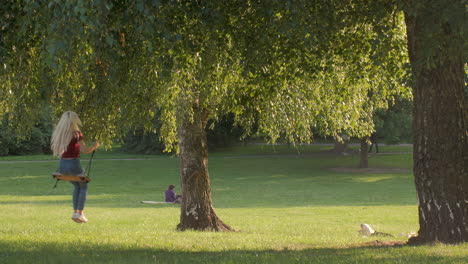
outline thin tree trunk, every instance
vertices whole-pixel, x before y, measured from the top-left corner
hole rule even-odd
[[[178,135],[180,151],[180,168],[182,191],[182,198],[180,222],[176,229],[183,230],[189,229],[207,231],[228,231],[233,230],[229,226],[223,223],[217,216],[212,206],[211,189],[208,171],[208,152],[205,128],[207,118],[203,111],[195,105],[194,108],[193,121],[186,117],[179,122]]]
[[[359,167],[362,168],[368,168],[368,137],[365,137],[360,139],[360,163]]]
[[[342,141],[335,139],[334,147],[334,151],[337,153],[341,154],[342,153],[346,153],[347,148],[348,144],[348,137],[345,135],[340,137]]]
[[[413,88],[414,102],[413,118],[414,141],[414,169],[415,181],[419,202],[419,221],[420,229],[416,238],[409,240],[414,243],[431,243],[435,242],[450,243],[457,243],[468,242],[468,117],[467,96],[464,90],[464,74],[463,45],[463,40],[456,39],[459,35],[453,34],[457,29],[445,23],[436,20],[441,18],[433,15],[444,12],[426,6],[419,1],[419,8],[410,12],[405,11],[405,19],[407,27],[408,49],[415,79],[415,84]],[[440,43],[435,42],[431,32],[444,33],[446,36],[439,36]],[[428,50],[424,46],[429,44],[433,46],[431,57],[427,55]],[[431,64],[426,62],[427,58],[431,60]],[[428,20],[434,23],[427,25]],[[447,7],[455,3],[449,2]],[[454,8],[464,8],[462,5]],[[453,19],[464,19],[459,17]]]

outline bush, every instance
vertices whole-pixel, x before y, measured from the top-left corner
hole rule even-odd
[[[218,148],[228,147],[233,145],[239,143],[243,132],[242,128],[234,126],[234,115],[227,115],[220,118],[214,125],[212,129],[206,129],[208,148],[211,150]]]
[[[379,138],[383,138],[384,143],[387,144],[412,143],[412,102],[408,100],[397,99],[394,104],[385,111],[380,111],[375,115],[375,119],[374,121]]]
[[[9,126],[7,114],[4,116],[3,121],[0,125],[0,156],[13,155],[43,154],[51,154],[50,145],[50,141],[52,130],[51,120],[47,110],[45,108],[40,114],[40,122],[30,130],[27,134],[21,135],[17,135]]]
[[[130,153],[143,154],[161,154],[165,147],[163,143],[160,139],[158,132],[145,132],[141,127],[130,132],[124,137],[122,147],[122,151]]]
[[[3,129],[3,126],[0,126],[0,156],[6,156],[8,155],[10,150],[10,146],[12,145],[13,139],[11,134],[7,133],[5,129]]]
[[[160,139],[159,128],[160,130],[160,122],[155,118],[154,123],[155,132],[145,132],[143,128],[137,128],[130,132],[123,138],[122,151],[131,153],[142,154],[161,154],[165,148],[164,144]],[[213,129],[207,129],[206,131],[208,147],[211,150],[218,148],[231,146],[231,145],[239,142],[242,134],[242,129],[233,126],[234,120],[230,114],[219,119],[219,121],[214,124]]]

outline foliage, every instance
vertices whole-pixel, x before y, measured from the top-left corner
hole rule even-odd
[[[142,126],[135,127],[135,128],[127,133],[121,140],[122,144],[122,151],[127,153],[148,154],[160,154],[164,152],[165,147],[161,138],[160,132],[161,122],[157,118],[153,118],[153,130],[146,129]]]
[[[407,143],[412,142],[412,103],[408,100],[400,99],[395,99],[395,103],[390,106],[387,110],[379,110],[374,117],[374,122],[376,126],[377,135],[384,139],[385,144],[390,144]]]
[[[122,140],[122,151],[129,153],[144,154],[158,154],[162,153],[165,148],[157,131],[158,130],[147,132],[140,128],[133,131],[128,132],[126,136]]]
[[[147,131],[141,127],[129,132],[122,140],[122,151],[131,153],[144,154],[159,154],[164,152],[165,148],[160,133],[161,123],[156,117],[154,120],[154,130]],[[206,130],[207,136],[207,141],[209,149],[212,150],[219,148],[227,147],[240,142],[243,132],[241,128],[234,126],[233,115],[228,115],[220,118],[217,122],[211,121]]]
[[[39,128],[33,127],[30,134],[27,140],[19,138],[10,133],[6,133],[6,129],[2,130],[0,134],[0,147],[2,150],[0,155],[15,155],[36,154],[43,153],[44,148],[50,144],[44,139],[47,139],[47,135],[43,135]]]
[[[4,116],[3,122],[0,123],[0,156],[13,155],[42,154],[47,153],[51,154],[50,145],[50,139],[52,131],[52,126],[50,118],[47,108],[41,109],[39,122],[24,134],[17,135],[8,124],[9,120],[8,115]]]
[[[307,142],[313,138],[311,131],[336,136],[344,130],[351,135],[368,134],[372,129],[371,111],[394,94],[408,94],[408,89],[404,87],[406,55],[403,48],[405,42],[402,18],[386,1],[381,1],[384,5],[351,4],[347,1],[175,1],[142,1],[130,2],[105,0],[97,1],[7,1],[1,2],[7,11],[1,16],[2,38],[0,42],[3,70],[0,74],[1,86],[0,114],[8,112],[12,119],[20,123],[19,129],[36,119],[35,102],[41,97],[53,106],[54,117],[69,109],[77,111],[83,120],[86,134],[99,137],[107,143],[136,126],[142,126],[148,131],[153,129],[152,120],[157,113],[150,109],[160,109],[161,135],[168,150],[176,144],[177,120],[185,116],[191,117],[193,102],[197,101],[213,121],[229,113],[234,114],[235,124],[244,127],[246,136],[256,133],[268,137],[273,143],[282,135],[288,142]],[[374,95],[371,101],[367,96],[370,92]]]
[[[209,149],[214,150],[221,148],[229,147],[234,145],[240,143],[242,139],[246,139],[244,136],[244,129],[241,127],[235,126],[234,121],[234,117],[232,114],[220,117],[217,121],[213,120],[211,125],[208,123],[207,136],[207,141]]]

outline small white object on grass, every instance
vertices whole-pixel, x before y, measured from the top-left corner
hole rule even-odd
[[[360,234],[366,237],[369,236],[370,236],[375,233],[375,230],[371,228],[369,224],[367,224],[363,223],[362,225],[361,223],[361,229],[359,231]]]
[[[157,201],[143,201],[140,203],[155,204],[174,204],[173,202],[169,202]]]
[[[360,234],[365,237],[374,236],[384,236],[393,237],[393,235],[386,233],[376,231],[368,224],[361,224],[361,228],[359,231]]]

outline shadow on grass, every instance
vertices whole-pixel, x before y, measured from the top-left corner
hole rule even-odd
[[[412,174],[399,171],[384,171],[384,173],[373,173],[358,171],[334,171],[329,168],[343,167],[349,168],[354,162],[349,156],[338,160],[326,158],[315,159],[305,158],[238,158],[212,162],[210,166],[210,178],[212,186],[214,208],[280,208],[322,206],[366,206],[389,205],[416,205],[416,197]],[[93,179],[89,186],[87,206],[117,208],[142,208],[141,200],[163,201],[165,190],[169,184],[178,183],[179,179],[177,161],[173,159],[171,162],[163,161],[154,162],[142,161],[122,161],[102,162],[93,169]],[[35,164],[26,167],[18,166],[9,166],[2,169],[0,177],[0,204],[70,204],[72,187],[70,183],[60,182],[57,191],[51,191],[55,182],[47,172],[51,167],[40,164]],[[70,200],[61,197],[66,195]],[[161,205],[150,205],[157,208]]]
[[[232,179],[228,181],[215,179],[213,186],[213,203],[215,208],[278,208],[328,206],[360,206],[401,205],[416,205],[415,190],[411,185],[409,176],[401,175],[371,175],[341,174],[325,175],[313,178],[301,175],[282,175],[276,174],[269,177],[264,176],[257,179]],[[122,181],[115,185],[104,185],[97,181],[90,183],[87,205],[94,207],[119,208],[137,208],[142,207],[141,201],[164,201],[164,190],[155,190],[142,182],[133,183]],[[0,204],[40,204],[44,205],[67,204],[71,201],[72,186],[68,183],[61,183],[56,191],[51,189],[51,185],[29,183],[27,184],[17,185],[1,194],[7,198],[0,200]],[[148,205],[156,208],[162,205]]]
[[[235,250],[194,252],[190,250],[184,251],[180,250],[160,249],[155,245],[146,245],[142,247],[128,247],[128,245],[116,245],[76,243],[71,244],[63,243],[36,243],[29,241],[22,241],[21,245],[0,241],[0,263],[103,263],[226,263],[349,263],[419,263],[423,264],[432,263],[466,263],[466,256],[446,256],[450,253],[443,254],[439,252],[428,254],[431,248],[416,248],[408,246],[388,247],[368,247],[340,248],[319,248],[296,250]]]
[[[399,206],[416,205],[416,202],[409,202],[402,199],[402,202],[392,201],[382,201],[376,200],[379,195],[372,195],[360,201],[339,200],[341,199],[331,200],[318,197],[308,200],[304,197],[299,200],[289,199],[285,199],[273,201],[268,198],[264,199],[256,197],[259,200],[245,201],[231,201],[232,196],[221,201],[214,199],[213,205],[215,209],[251,208],[283,208],[306,207],[341,206]],[[181,207],[177,204],[146,204],[141,201],[150,201],[163,202],[164,198],[155,197],[155,195],[140,196],[130,195],[120,195],[119,198],[114,197],[106,198],[98,198],[88,197],[86,204],[87,207],[104,208],[152,208]],[[0,200],[0,205],[33,205],[56,206],[70,206],[72,199],[71,193],[66,197],[62,197],[65,195],[50,196],[46,196],[48,199],[38,200],[33,197],[29,199],[21,195],[9,195],[8,200]],[[15,196],[20,199],[14,199]]]
[[[140,198],[142,199],[135,199],[134,197],[126,196],[121,196],[121,198],[117,200],[115,197],[111,198],[101,198],[96,201],[92,199],[88,199],[87,204],[88,207],[115,208],[157,208],[176,207],[180,207],[180,204],[170,203],[153,204],[147,203],[142,203],[142,201],[148,201],[148,199]],[[68,207],[72,204],[72,199],[71,195],[65,198],[61,196],[53,197],[47,197],[51,199],[45,200],[23,200],[25,199],[17,200],[10,199],[7,201],[0,201],[0,205],[33,205],[56,206],[61,206]],[[162,199],[157,200],[153,198],[153,201],[162,202]]]

